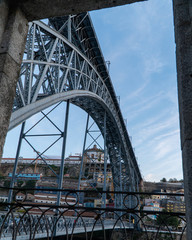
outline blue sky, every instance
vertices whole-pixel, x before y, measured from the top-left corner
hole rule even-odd
[[[180,141],[178,107],[176,77],[175,48],[172,9],[172,0],[151,0],[146,2],[108,9],[91,12],[92,20],[106,61],[110,61],[110,74],[117,96],[120,96],[120,104],[123,116],[127,121],[127,127],[142,174],[146,180],[157,181],[164,177],[182,179],[182,165],[180,149]],[[72,153],[81,152],[84,132],[86,115],[79,109],[75,107],[71,107],[70,117],[71,117],[66,155]],[[4,152],[4,156],[14,156],[14,147],[19,129],[13,129],[7,138],[6,144]],[[60,147],[57,147],[54,153],[49,152],[50,155],[59,155]],[[30,155],[25,146],[22,155]],[[39,116],[35,116],[30,122],[32,122]],[[61,119],[61,127],[63,123]]]

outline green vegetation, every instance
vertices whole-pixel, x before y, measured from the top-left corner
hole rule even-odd
[[[88,172],[89,172],[87,168],[85,170],[84,176],[87,177],[88,176]]]
[[[59,173],[60,167],[54,165],[50,165],[51,168],[57,173]]]
[[[166,178],[163,178],[159,181],[162,182],[167,182]]]
[[[64,170],[64,174],[67,174],[69,169],[69,167],[65,165]]]
[[[4,184],[3,186],[7,188],[11,187],[10,186],[11,181],[10,180],[6,180],[5,179]]]
[[[180,223],[180,219],[179,218],[175,216],[167,215],[160,214],[157,216],[156,223],[159,225],[164,226],[162,227],[170,226],[176,229],[178,228],[176,227],[178,227]],[[163,212],[167,212],[164,208],[163,211]]]
[[[36,184],[36,180],[29,180],[25,182],[25,184],[24,188],[35,188]]]
[[[30,189],[31,187],[31,189],[35,188],[36,184],[36,180],[29,180],[25,182],[25,186],[22,188],[26,189]],[[33,194],[34,194],[34,190],[29,190],[26,192]]]
[[[170,178],[167,182],[167,179],[165,178],[163,178],[159,181],[162,182],[175,183],[183,182],[183,179],[179,180],[178,180],[175,178]]]
[[[22,186],[24,182],[25,181],[19,180],[17,182],[17,186],[19,187],[23,187]]]
[[[5,177],[0,171],[0,180],[6,179],[5,178]]]

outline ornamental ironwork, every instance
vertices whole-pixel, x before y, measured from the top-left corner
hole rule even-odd
[[[148,240],[155,239],[185,239],[186,223],[184,211],[172,212],[156,210],[144,210],[143,205],[145,199],[151,199],[151,202],[155,202],[155,198],[168,199],[172,201],[182,201],[183,194],[148,193],[134,192],[123,192],[101,191],[99,192],[94,190],[90,191],[66,189],[62,190],[54,189],[29,189],[13,188],[14,196],[12,203],[1,202],[0,225],[0,237],[2,240],[15,239],[54,239],[54,237],[62,236],[62,239],[77,239],[77,235],[81,239],[97,239],[96,236],[105,239],[144,239]],[[100,196],[106,193],[108,203],[106,208],[102,208],[98,202],[93,205],[82,202],[82,195],[94,196],[98,201]],[[120,208],[114,204],[113,200],[115,196],[122,196],[124,205]],[[55,205],[56,198],[52,197],[60,191],[62,200],[59,205]],[[129,201],[135,202],[130,208]],[[32,201],[31,195],[36,196]]]

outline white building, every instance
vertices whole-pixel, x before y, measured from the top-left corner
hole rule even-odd
[[[103,150],[102,150],[98,148],[97,149],[97,145],[94,145],[93,148],[91,148],[85,151],[84,158],[86,162],[102,163],[104,163],[104,154]]]
[[[35,203],[51,205],[55,205],[57,201],[57,194],[49,193],[45,193],[39,192],[34,195],[34,201]],[[60,205],[67,205],[65,206],[76,205],[77,203],[77,201],[75,196],[67,195],[69,196],[63,195],[61,195],[60,201]]]
[[[152,200],[153,201],[146,203],[148,204],[144,206],[143,209],[145,211],[160,211],[158,212],[162,211],[163,208],[160,207],[160,203],[156,201]],[[154,220],[156,219],[156,215],[148,215],[148,217]]]
[[[25,164],[40,165],[44,165],[46,160],[46,162],[49,166],[50,165],[60,166],[61,162],[61,158],[60,158],[56,156],[45,156],[45,155],[41,158],[36,158],[38,159],[33,158],[29,158],[19,157],[18,164]],[[71,155],[65,159],[65,163],[68,164],[80,164],[82,156],[79,154],[75,155]],[[1,164],[14,164],[15,162],[15,158],[2,158],[1,160]]]

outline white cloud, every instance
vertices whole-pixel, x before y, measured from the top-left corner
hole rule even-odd
[[[145,181],[150,181],[151,182],[156,181],[156,176],[152,173],[148,173],[144,178]]]

